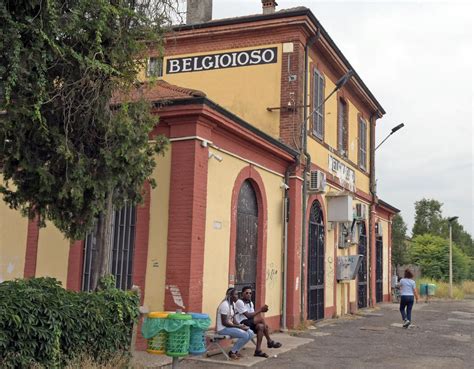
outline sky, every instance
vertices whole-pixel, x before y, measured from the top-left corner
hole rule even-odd
[[[399,209],[411,235],[415,212],[414,202],[425,198],[431,198],[442,202],[443,217],[459,216],[459,221],[470,234],[474,236],[473,177],[473,147],[474,143],[472,114],[473,106],[473,24],[474,4],[469,1],[375,1],[367,2],[353,1],[277,0],[277,10],[301,6],[309,7],[316,17],[386,111],[386,115],[377,122],[376,142],[380,143],[396,124],[404,123],[405,127],[394,134],[376,151],[376,173],[378,197]],[[261,13],[261,0],[213,0],[213,19]]]

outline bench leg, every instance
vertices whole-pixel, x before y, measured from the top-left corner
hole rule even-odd
[[[220,344],[221,343],[214,341],[216,342],[211,342],[211,343],[208,347],[208,351],[206,354],[207,357],[209,357],[213,356],[217,354],[219,354],[219,352],[215,353],[209,353],[210,347],[214,346],[215,345],[220,350],[220,354],[221,353],[225,356],[226,360],[230,360],[230,359],[227,353]]]

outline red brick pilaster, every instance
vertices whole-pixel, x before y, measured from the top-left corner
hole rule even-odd
[[[304,108],[300,107],[303,106],[304,86],[304,72],[305,68],[304,64],[305,60],[304,46],[299,40],[293,40],[294,51],[290,53],[282,53],[281,86],[280,106],[285,108],[280,109],[280,137],[283,142],[292,147],[299,147],[301,143],[301,126],[303,119],[303,114]],[[294,107],[298,106],[300,108],[285,109],[290,106]]]
[[[376,214],[376,210],[375,205],[371,205],[371,211],[372,215],[370,219],[369,230],[371,235],[370,240],[370,265],[369,263],[370,273],[369,272],[370,279],[369,281],[370,285],[370,298],[372,303],[372,307],[376,305],[376,238],[375,229],[376,217],[375,219]]]
[[[171,151],[171,187],[170,192],[168,242],[166,277],[165,310],[174,310],[178,308],[198,312],[202,311],[202,299],[204,256],[208,166],[208,149],[201,146],[200,141],[196,140],[173,141]]]
[[[68,261],[67,282],[66,288],[76,291],[80,291],[82,286],[83,259],[84,253],[84,241],[76,241],[70,244]]]
[[[139,286],[141,293],[141,303],[143,304],[145,293],[145,286],[147,263],[149,235],[150,219],[150,201],[151,195],[150,193],[151,189],[150,185],[147,181],[144,185],[144,203],[141,205],[137,205],[136,211],[137,211],[136,219],[135,240],[133,262],[133,285]]]
[[[38,218],[36,217],[33,219],[29,219],[27,229],[27,238],[25,258],[24,273],[24,278],[35,277],[36,271],[37,256],[39,235],[39,231]]]
[[[287,314],[287,328],[295,328],[300,324],[301,303],[301,245],[302,197],[302,185],[301,174],[299,171],[296,176],[289,179],[289,208],[288,239],[287,266],[287,294],[286,298]]]
[[[389,215],[388,226],[388,236],[387,245],[388,249],[387,276],[387,291],[388,299],[385,301],[390,302],[391,300],[391,288],[392,266],[392,225],[393,215],[391,215],[390,217]]]

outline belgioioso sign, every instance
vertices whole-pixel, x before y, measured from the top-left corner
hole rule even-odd
[[[167,74],[175,74],[179,73],[201,71],[248,66],[252,65],[271,64],[277,62],[277,50],[276,46],[271,48],[267,48],[241,51],[196,56],[192,57],[176,58],[171,58],[167,60],[166,69]]]

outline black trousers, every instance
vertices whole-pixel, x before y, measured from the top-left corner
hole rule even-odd
[[[403,295],[401,296],[400,305],[400,312],[402,316],[402,319],[405,320],[407,319],[411,321],[411,313],[414,302],[414,296]]]

